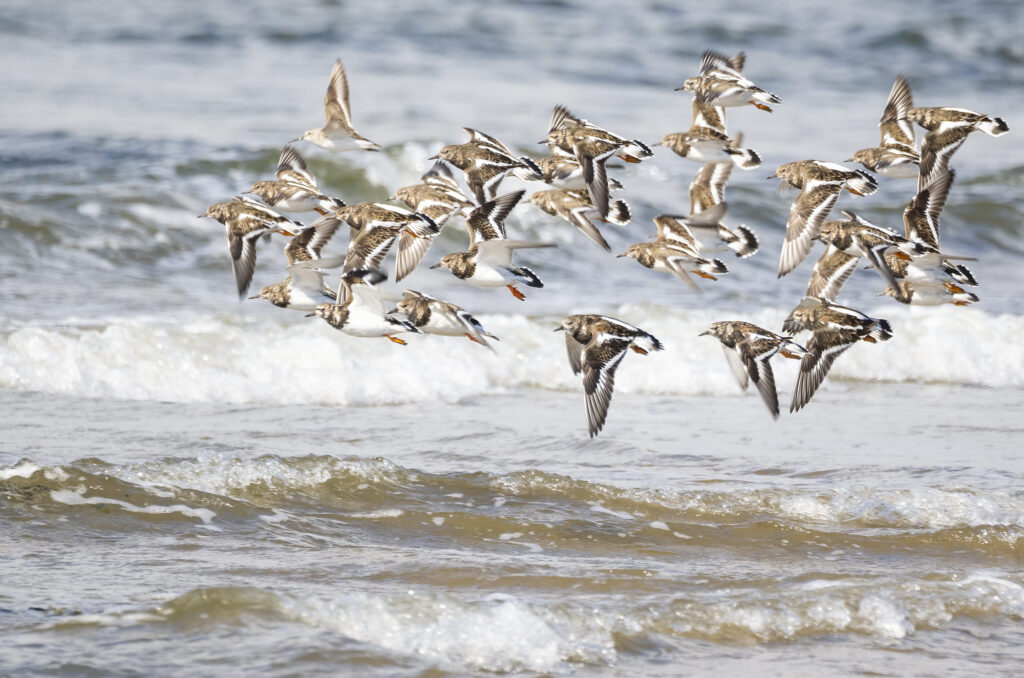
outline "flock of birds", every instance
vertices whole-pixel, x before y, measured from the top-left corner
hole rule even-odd
[[[550,155],[540,159],[519,155],[493,136],[467,127],[468,142],[442,147],[419,183],[398,189],[390,200],[404,202],[408,208],[381,202],[346,203],[322,192],[302,156],[289,144],[282,150],[274,179],[255,183],[245,194],[209,207],[201,217],[213,217],[225,226],[239,296],[243,298],[252,284],[258,243],[279,232],[290,238],[285,248],[287,279],[262,288],[255,297],[323,319],[333,328],[356,337],[384,337],[402,345],[401,332],[464,336],[488,348],[493,337],[466,309],[411,289],[397,297],[381,289],[383,261],[397,241],[395,281],[400,281],[419,265],[442,228],[456,215],[464,217],[470,240],[466,251],[446,254],[430,268],[443,268],[472,286],[505,287],[520,300],[526,298],[518,286],[544,287],[536,272],[513,262],[517,250],[555,245],[508,238],[504,222],[527,191],[498,194],[499,183],[509,175],[553,187],[532,193],[528,200],[545,212],[568,222],[608,252],[610,247],[594,221],[624,225],[632,218],[628,203],[610,198],[623,184],[607,174],[614,157],[633,164],[653,155],[647,143],[612,133],[556,105],[544,143]],[[869,172],[830,162],[802,160],[781,165],[772,176],[800,190],[790,209],[778,273],[780,278],[796,269],[819,240],[827,247],[813,269],[807,292],[776,333],[743,321],[715,321],[704,334],[717,338],[742,389],[753,383],[775,418],[780,412],[770,359],[778,353],[801,361],[790,412],[805,407],[838,357],[858,341],[887,341],[893,334],[889,323],[835,303],[839,290],[864,258],[886,284],[882,293],[908,305],[969,304],[979,299],[963,287],[978,284],[970,270],[940,250],[939,219],[954,177],[949,159],[975,129],[996,137],[1009,130],[1004,120],[955,107],[914,108],[909,83],[900,75],[893,86],[881,118],[879,147],[859,150],[849,159],[884,177],[918,178],[917,191],[903,213],[905,236],[873,224],[847,210],[843,220],[826,221],[843,190],[863,197],[876,191],[877,181]],[[767,111],[781,100],[744,77],[745,54],[727,57],[708,49],[702,56],[699,74],[676,89],[693,94],[691,129],[666,136],[657,144],[701,165],[689,188],[691,204],[689,215],[665,214],[653,218],[658,232],[652,240],[631,245],[623,255],[654,271],[671,273],[696,289],[693,276],[713,280],[729,268],[708,253],[729,252],[742,259],[758,251],[757,236],[747,226],[726,227],[724,189],[734,166],[748,171],[761,165],[761,156],[726,131],[725,108],[752,106]],[[570,367],[583,377],[589,432],[593,438],[602,428],[608,412],[616,370],[629,348],[641,355],[663,347],[656,337],[623,321],[601,315],[587,314],[566,317],[555,331],[564,331]],[[326,123],[297,138],[331,151],[381,149],[353,129],[347,76],[339,59],[334,65],[324,102]],[[323,248],[343,223],[350,227],[350,241],[345,256],[323,256]],[[280,212],[316,212],[320,216],[307,227]],[[342,267],[337,288],[326,286],[327,271]],[[918,152],[914,138],[914,123],[927,130]],[[468,192],[463,192],[450,167],[462,170]],[[793,342],[794,334],[811,332],[805,346]]]

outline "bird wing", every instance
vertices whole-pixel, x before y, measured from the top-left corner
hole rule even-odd
[[[812,181],[807,183],[792,205],[790,210],[785,238],[780,259],[779,272],[780,277],[790,272],[800,264],[812,248],[813,241],[820,231],[821,225],[836,203],[843,186],[842,182],[830,182]]]
[[[809,352],[801,359],[800,367],[790,409],[791,412],[797,411],[806,405],[820,386],[835,360],[855,342],[844,338],[839,332],[815,332],[806,346]]]
[[[848,254],[830,244],[815,265],[805,296],[820,297],[831,301],[835,299],[839,291],[855,270],[859,257]]]
[[[582,359],[582,368],[589,432],[591,437],[595,436],[602,428],[606,419],[614,386],[615,372],[621,362],[630,343],[630,339],[608,338],[602,341],[594,340],[584,349]]]
[[[353,132],[349,104],[349,87],[346,74],[341,60],[337,59],[333,67],[326,93],[324,103],[326,121],[325,128],[330,129],[340,128],[349,132]]]

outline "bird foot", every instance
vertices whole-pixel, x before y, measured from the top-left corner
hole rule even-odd
[[[631,345],[630,348],[635,352],[641,355],[647,355],[648,351],[644,349],[634,345]]]
[[[868,343],[877,343],[877,340],[873,337],[869,335],[863,338],[863,342],[864,341]]]
[[[705,273],[700,271],[694,271],[695,274],[702,278],[708,279],[712,280],[717,281],[716,277],[710,274]]]
[[[772,112],[772,108],[766,105],[756,102],[751,102],[751,106],[752,105],[761,110],[769,112]]]
[[[898,251],[893,253],[893,256],[898,259],[906,261],[912,261],[912,258],[908,253]]]
[[[507,285],[507,287],[514,297],[520,300],[525,300],[525,295],[512,285]]]
[[[640,163],[641,160],[632,156],[621,155],[617,156],[624,161],[628,163]]]
[[[401,339],[391,335],[384,335],[387,339],[394,343],[402,345],[407,345],[407,342]]]
[[[780,351],[781,355],[786,358],[792,359],[796,359],[798,360],[802,358],[798,355],[787,351]]]

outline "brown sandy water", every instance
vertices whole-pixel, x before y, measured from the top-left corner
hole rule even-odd
[[[583,417],[580,394],[527,391],[445,405],[349,408],[188,405],[82,399],[24,392],[1,395],[8,426],[0,456],[1,665],[18,674],[264,673],[270,675],[458,675],[485,672],[713,675],[726,660],[760,674],[970,672],[982,661],[1009,667],[1020,661],[1024,599],[1024,497],[1017,445],[1022,404],[1018,392],[933,386],[853,385],[843,394],[824,394],[805,417],[771,421],[755,398],[617,397],[613,413],[619,423],[598,440],[586,440],[565,421]],[[909,398],[915,404],[897,415],[886,403]]]

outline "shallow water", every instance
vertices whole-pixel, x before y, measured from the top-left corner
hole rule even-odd
[[[7,3],[0,12],[0,88],[8,94],[0,122],[0,522],[0,672],[18,675],[460,675],[486,673],[585,675],[858,674],[1014,673],[1024,657],[1024,469],[1019,452],[1024,411],[1024,309],[1019,298],[1024,170],[1017,114],[1024,77],[1020,4],[990,1],[975,5],[863,3],[823,15],[812,2],[765,10],[755,2],[685,8],[654,2],[301,4],[251,2],[242,16],[210,3],[90,8],[53,2]],[[334,156],[303,146],[320,185],[349,202],[383,199],[422,174],[440,144],[461,142],[461,126],[478,127],[532,154],[556,102],[616,131],[651,142],[689,125],[689,101],[671,89],[693,72],[704,48],[748,53],[747,74],[783,99],[773,114],[731,109],[728,120],[765,159],[759,170],[732,173],[728,220],[757,230],[761,251],[694,295],[677,281],[608,255],[530,205],[515,209],[508,231],[560,245],[522,257],[546,282],[522,303],[500,290],[469,289],[441,271],[417,270],[402,285],[462,304],[500,338],[493,353],[462,340],[414,336],[407,347],[353,338],[260,301],[237,302],[220,225],[194,216],[271,173],[281,144],[320,122],[322,94],[333,58],[345,58],[357,128],[386,147],[384,153]],[[756,395],[741,396],[714,340],[696,337],[711,321],[739,317],[776,330],[804,289],[812,263],[777,281],[775,264],[792,195],[763,180],[776,165],[808,156],[836,162],[877,141],[875,124],[895,74],[907,74],[919,105],[959,105],[1005,117],[1012,132],[998,139],[973,134],[953,160],[958,174],[942,222],[944,248],[972,258],[981,302],[969,308],[907,308],[877,296],[877,275],[857,272],[839,300],[894,324],[894,340],[848,350],[806,410],[773,422]],[[619,373],[607,429],[594,441],[586,437],[583,398],[553,327],[576,311],[606,313],[641,326],[666,344],[665,352],[628,357]],[[688,210],[687,185],[698,166],[660,151],[620,172],[633,223],[602,227],[615,253],[653,233],[652,216]],[[914,182],[883,179],[877,195],[842,198],[839,206],[896,229]],[[260,253],[254,287],[283,279],[277,243]],[[426,262],[465,245],[456,224],[434,244]],[[781,403],[788,402],[796,365],[776,360]],[[503,189],[537,188],[510,177]]]

